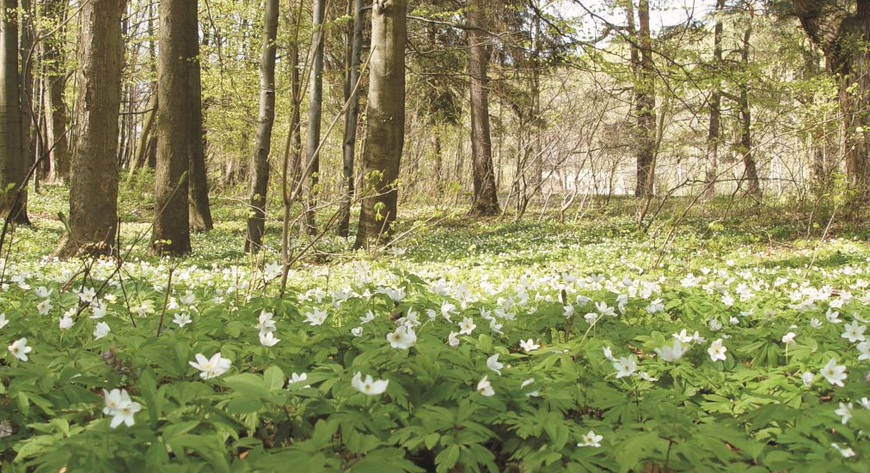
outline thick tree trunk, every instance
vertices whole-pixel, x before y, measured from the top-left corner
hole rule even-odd
[[[313,11],[313,21],[314,35],[312,40],[315,45],[312,63],[309,97],[309,118],[306,149],[307,164],[306,177],[307,181],[305,207],[305,225],[308,235],[315,235],[317,230],[315,209],[320,168],[319,147],[321,136],[323,90],[324,38],[323,29],[326,0],[314,0]]]
[[[637,182],[635,190],[635,197],[648,197],[653,195],[654,189],[656,142],[656,121],[655,74],[652,56],[652,44],[650,24],[649,0],[639,0],[638,9],[639,30],[636,41],[639,49],[639,62],[636,67],[635,97],[636,129]]]
[[[44,97],[45,108],[47,115],[45,121],[47,141],[44,145],[50,149],[48,182],[55,183],[64,183],[68,181],[70,169],[67,134],[66,129],[66,108],[63,101],[66,73],[64,66],[63,45],[62,40],[65,28],[62,28],[41,41],[42,53],[42,59],[46,72],[46,89]],[[64,22],[67,0],[43,0],[43,14],[48,22],[51,31],[56,28]]]
[[[867,199],[870,195],[870,116],[862,111],[867,108],[870,98],[870,53],[865,46],[870,39],[870,0],[857,0],[857,7],[854,14],[845,9],[835,0],[792,0],[795,15],[799,18],[803,28],[812,41],[819,46],[825,54],[830,71],[837,76],[839,87],[839,102],[845,130],[845,154],[847,181],[859,199]]]
[[[13,221],[21,221],[22,217],[26,220],[26,214],[17,190],[24,187],[22,182],[26,174],[22,144],[19,63],[17,0],[3,0],[0,15],[0,190],[2,197],[0,208],[4,213],[11,213]],[[16,190],[6,191],[11,187]]]
[[[278,20],[278,0],[267,0],[265,9],[264,28],[262,34],[262,51],[260,63],[260,105],[254,155],[251,162],[251,190],[250,205],[252,214],[247,223],[247,237],[244,250],[255,252],[260,249],[265,231],[266,207],[266,198],[269,176],[269,157],[271,146],[271,137],[275,113],[275,82],[276,40]]]
[[[345,117],[345,123],[343,145],[343,189],[337,233],[339,237],[347,238],[349,231],[349,226],[351,205],[354,194],[354,166],[359,106],[359,91],[354,89],[359,79],[363,36],[363,19],[364,13],[362,0],[348,0],[349,6],[352,11],[354,21],[348,32],[348,52],[347,71],[345,85],[345,98],[350,101]]]
[[[198,39],[193,45],[194,51],[190,62],[191,100],[190,140],[191,147],[189,173],[189,227],[195,231],[209,231],[213,229],[213,222],[210,209],[209,194],[209,188],[207,179],[206,158],[207,137],[203,124],[203,110],[200,47]],[[198,0],[189,0],[190,15],[198,17]],[[208,37],[204,36],[204,45]]]
[[[189,220],[188,189],[191,148],[190,123],[193,118],[191,69],[189,62],[193,60],[198,40],[198,27],[197,18],[189,7],[189,0],[159,0],[159,20],[158,101],[162,105],[157,123],[158,147],[155,174],[155,218],[151,240],[151,251],[156,254],[182,255],[191,251]]]
[[[372,31],[369,85],[367,105],[367,131],[363,154],[363,164],[366,186],[366,194],[361,204],[359,230],[354,247],[367,247],[375,241],[383,241],[392,234],[397,211],[397,182],[404,143],[405,108],[405,44],[407,36],[406,18],[408,5],[406,0],[375,0],[372,9]]]
[[[722,42],[724,29],[722,15],[726,0],[717,0],[715,14],[713,63],[712,72],[715,76],[713,80],[713,88],[710,98],[710,104],[709,127],[707,143],[707,166],[705,180],[705,193],[708,198],[715,196],[719,157],[719,150],[721,131],[721,105],[722,99],[720,75],[723,57],[723,51]]]
[[[752,124],[751,105],[749,97],[749,86],[745,80],[739,84],[740,93],[738,106],[740,114],[740,132],[739,145],[745,169],[743,177],[747,185],[747,193],[754,195],[760,195],[761,191],[755,156],[753,151],[752,134],[751,128]],[[742,64],[744,68],[749,68],[750,52],[750,42],[752,31],[751,26],[744,31],[741,55]]]
[[[121,18],[125,2],[116,0],[92,0],[83,4],[81,12],[82,26],[79,40],[77,90],[79,101],[75,151],[72,158],[70,180],[70,196],[69,235],[59,251],[59,256],[68,257],[83,251],[90,254],[116,254],[115,237],[117,229],[118,166],[117,157],[119,124],[118,117],[121,100],[121,81],[123,46],[121,34]]]
[[[487,33],[481,29],[485,26],[484,19],[487,0],[468,0],[467,20],[471,28],[467,32],[470,51],[469,63],[473,168],[474,194],[470,215],[487,216],[496,215],[500,213],[493,166],[490,126],[488,69],[489,51]]]

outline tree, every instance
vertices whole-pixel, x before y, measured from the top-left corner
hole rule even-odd
[[[324,39],[323,30],[326,0],[314,0],[313,11],[313,21],[314,35],[312,39],[314,43],[314,54],[312,64],[309,97],[309,118],[306,149],[306,160],[307,166],[305,174],[307,181],[305,209],[305,223],[306,231],[310,234],[316,233],[316,215],[315,211],[317,190],[320,168],[319,160],[321,131],[323,96]]]
[[[845,130],[845,155],[847,180],[851,188],[859,192],[861,197],[867,198],[870,181],[870,114],[862,112],[870,98],[870,81],[866,80],[870,72],[870,51],[865,47],[870,39],[870,0],[855,0],[855,10],[844,8],[840,0],[791,0],[794,12],[810,39],[821,48],[826,58],[829,71],[837,77],[839,92],[839,102]]]
[[[206,133],[203,127],[203,110],[201,70],[202,64],[200,53],[199,41],[195,39],[191,45],[193,49],[191,59],[188,63],[190,67],[191,93],[190,98],[191,102],[190,143],[191,147],[189,169],[189,225],[191,229],[198,231],[208,231],[214,229],[209,200],[209,190],[205,157],[207,144]],[[192,11],[188,14],[196,18],[198,14],[198,0],[190,0],[188,8]],[[208,35],[204,35],[204,43]]]
[[[121,33],[121,18],[125,2],[116,0],[92,0],[83,4],[81,11],[82,27],[79,40],[78,55],[77,90],[80,102],[77,112],[77,138],[71,163],[69,232],[58,253],[62,257],[72,256],[82,251],[93,254],[111,254],[116,252],[115,239],[117,228],[118,167],[117,158],[119,125],[118,116],[121,100],[121,80],[123,49]]]
[[[26,172],[24,168],[25,160],[22,147],[22,132],[21,123],[19,61],[17,0],[3,0],[2,9],[0,13],[0,191],[3,197],[0,207],[4,212],[8,212],[14,222],[27,223],[22,199],[18,194],[23,188],[23,182]]]
[[[383,240],[392,234],[397,212],[397,182],[404,143],[405,119],[405,44],[407,36],[407,0],[375,0],[372,7],[372,29],[370,69],[367,105],[367,137],[363,151],[363,168],[367,183],[375,194],[366,196],[362,199],[357,239],[354,247],[367,247],[374,241]]]
[[[45,122],[47,139],[45,145],[50,149],[49,158],[49,172],[47,180],[54,183],[62,183],[68,181],[70,169],[66,123],[66,108],[64,104],[64,93],[66,73],[64,65],[63,44],[62,40],[64,31],[62,26],[68,1],[64,0],[43,0],[43,15],[48,20],[49,30],[59,29],[46,37],[40,42],[42,58],[46,73],[45,81],[44,108],[47,115]]]
[[[747,193],[757,196],[761,193],[759,178],[753,147],[752,132],[752,115],[751,110],[749,78],[751,38],[752,32],[752,11],[750,6],[749,11],[750,15],[748,25],[744,31],[741,49],[741,64],[744,70],[744,76],[738,82],[739,95],[737,104],[739,111],[740,118],[739,129],[739,151],[742,157],[744,165],[744,174],[743,178],[747,184]]]
[[[191,149],[191,131],[190,121],[194,119],[193,114],[191,69],[189,62],[195,60],[198,28],[197,16],[190,6],[190,0],[159,0],[159,14],[158,101],[161,105],[157,122],[158,152],[155,174],[155,218],[151,240],[152,251],[158,254],[182,255],[191,251],[190,238],[188,192],[188,185]]]
[[[363,20],[364,14],[362,0],[349,0],[348,4],[353,13],[353,21],[348,30],[347,61],[347,69],[345,83],[345,100],[350,102],[345,115],[345,121],[343,145],[342,151],[343,155],[343,187],[340,208],[340,213],[337,231],[338,236],[346,238],[349,232],[350,210],[354,192],[354,167],[356,140],[359,109],[359,91],[355,89],[360,76],[361,53],[363,42]]]
[[[709,126],[707,144],[708,161],[705,179],[706,183],[706,194],[708,198],[714,196],[718,171],[719,151],[721,128],[722,81],[720,76],[723,59],[723,48],[722,44],[724,29],[722,16],[725,5],[725,0],[716,0],[712,71],[713,77],[713,86],[710,98]]]
[[[635,77],[634,90],[635,133],[636,159],[637,163],[636,168],[637,181],[635,191],[635,197],[648,197],[653,195],[654,189],[656,142],[656,116],[655,73],[652,55],[652,40],[651,36],[649,0],[639,0],[638,7],[638,20],[639,29],[635,32],[634,23],[633,0],[630,0],[629,17],[629,31],[632,36],[632,65]]]
[[[251,194],[250,203],[252,214],[248,219],[245,251],[258,251],[261,246],[265,230],[266,206],[266,198],[269,176],[269,164],[268,160],[271,147],[271,137],[275,114],[275,81],[276,43],[278,19],[278,0],[267,0],[266,5],[262,38],[260,66],[260,104],[254,156],[251,163]]]
[[[467,19],[469,27],[467,34],[470,52],[469,59],[470,92],[471,100],[471,118],[474,194],[470,214],[482,216],[497,215],[499,211],[498,199],[492,157],[489,108],[488,64],[489,60],[488,34],[484,29],[487,0],[468,0]]]

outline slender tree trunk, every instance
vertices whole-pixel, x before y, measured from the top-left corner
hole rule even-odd
[[[710,99],[710,110],[707,146],[708,161],[705,179],[706,183],[705,190],[707,199],[715,196],[716,181],[718,172],[719,150],[721,131],[721,105],[722,99],[720,75],[723,57],[722,41],[723,37],[723,20],[721,16],[724,10],[725,0],[717,0],[715,14],[713,64],[714,84]]]
[[[376,241],[384,241],[392,234],[397,212],[397,182],[404,143],[405,108],[405,44],[407,37],[407,0],[374,0],[372,10],[372,31],[369,85],[366,118],[367,133],[363,152],[363,164],[366,186],[366,195],[361,204],[359,229],[355,247],[367,247]]]
[[[37,57],[31,55],[31,49],[33,45],[33,10],[31,0],[20,0],[20,6],[22,14],[19,18],[19,30],[20,34],[19,47],[19,65],[20,69],[19,76],[20,80],[19,88],[21,115],[21,125],[22,169],[25,176],[34,162],[36,147],[35,138],[36,130],[32,102],[34,87],[33,64]],[[21,208],[15,221],[20,224],[30,224],[27,210],[28,194],[26,184],[22,189],[20,198]]]
[[[247,223],[247,238],[244,251],[256,252],[260,249],[265,231],[266,207],[266,198],[269,176],[269,157],[271,146],[271,137],[275,113],[275,80],[276,42],[278,19],[278,0],[267,0],[265,11],[264,26],[262,37],[262,51],[260,63],[260,105],[255,150],[251,163],[251,194],[250,203],[252,214]]]
[[[348,32],[348,59],[345,89],[345,100],[350,100],[350,104],[345,115],[345,123],[343,145],[343,189],[337,233],[339,237],[347,238],[349,231],[349,226],[351,205],[354,194],[354,166],[359,106],[359,91],[354,89],[359,79],[363,36],[363,0],[349,0],[349,6],[352,11],[354,21]]]
[[[198,42],[198,29],[197,16],[193,15],[188,0],[159,0],[159,20],[158,101],[162,105],[157,123],[158,147],[155,174],[155,218],[151,240],[151,251],[156,254],[182,255],[191,251],[190,238],[188,192],[191,145],[190,123],[193,119],[191,68],[189,62],[193,60]]]
[[[649,0],[639,0],[638,7],[639,30],[636,41],[639,47],[639,64],[637,68],[637,77],[635,85],[635,92],[637,155],[637,182],[635,192],[636,197],[648,197],[654,194],[654,186],[656,139],[656,121],[655,74],[652,56],[652,41],[651,36]]]
[[[487,0],[468,0],[467,20],[471,28],[467,32],[470,51],[469,64],[471,104],[471,113],[474,195],[470,214],[481,216],[499,215],[499,211],[492,157],[491,135],[490,133],[488,69],[489,53],[487,32],[483,31]]]
[[[312,40],[315,44],[310,84],[309,99],[309,118],[306,148],[307,166],[306,176],[308,184],[306,190],[305,224],[307,233],[311,235],[315,235],[317,230],[315,209],[320,167],[319,150],[321,135],[323,89],[324,38],[323,29],[326,0],[314,0],[313,11],[313,21],[314,35]]]
[[[756,162],[753,150],[752,133],[751,128],[752,124],[751,105],[749,95],[749,88],[748,79],[744,79],[739,85],[740,93],[739,99],[740,125],[740,149],[745,169],[744,174],[744,178],[747,184],[747,193],[758,196],[761,192]],[[750,44],[752,29],[751,25],[744,31],[741,54],[741,59],[743,67],[748,69],[750,57]]]
[[[146,165],[148,160],[148,153],[152,138],[152,132],[157,119],[159,103],[158,102],[158,96],[156,84],[152,85],[152,92],[146,107],[147,111],[144,118],[142,126],[142,130],[140,134],[134,157],[129,166],[127,180],[131,179],[136,170]]]
[[[213,229],[213,222],[210,208],[208,179],[207,181],[206,154],[207,138],[203,123],[203,110],[200,47],[198,39],[193,45],[194,50],[192,55],[194,59],[190,61],[191,99],[190,141],[191,149],[189,175],[189,227],[195,231],[209,231]],[[190,15],[198,18],[198,0],[189,0]],[[204,45],[208,37],[204,35]]]
[[[433,123],[432,125],[430,139],[433,154],[434,168],[435,186],[436,194],[440,202],[443,192],[443,175],[443,156],[441,138],[439,127]]]
[[[63,45],[62,40],[65,29],[61,28],[41,41],[42,53],[42,59],[46,72],[45,108],[47,116],[45,121],[46,129],[46,141],[45,146],[51,149],[49,156],[49,173],[46,181],[53,183],[64,183],[68,181],[70,169],[67,134],[66,133],[66,108],[63,101],[66,75],[64,66]],[[48,28],[55,29],[65,21],[67,0],[43,0],[43,13],[50,26]]]
[[[83,4],[81,11],[82,29],[80,34],[78,52],[77,93],[79,100],[75,151],[72,158],[70,180],[70,199],[69,234],[58,252],[59,256],[70,257],[82,251],[91,254],[115,254],[115,236],[117,229],[118,166],[117,157],[119,124],[118,117],[121,101],[121,79],[123,56],[123,44],[121,34],[121,18],[125,2],[116,0],[92,0]]]
[[[25,174],[22,144],[19,63],[17,0],[3,0],[0,16],[0,190],[2,197],[1,211],[11,213],[13,221],[17,222],[26,217],[21,199],[17,195],[17,191],[7,191],[10,187],[21,188]]]

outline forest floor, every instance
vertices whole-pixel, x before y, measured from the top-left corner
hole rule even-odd
[[[291,274],[286,293],[280,298],[279,221],[270,222],[266,249],[256,259],[244,254],[244,205],[232,198],[215,199],[216,230],[193,235],[193,255],[182,260],[160,260],[144,256],[150,210],[130,196],[137,192],[133,185],[122,199],[122,245],[144,238],[119,267],[114,261],[56,261],[49,257],[63,233],[64,190],[49,188],[29,200],[34,227],[15,230],[4,262],[0,314],[0,344],[9,346],[0,359],[0,469],[4,471],[284,471],[291,461],[301,471],[405,472],[410,471],[870,471],[870,377],[870,345],[864,335],[870,315],[870,248],[859,233],[807,238],[801,225],[768,225],[737,219],[715,224],[697,217],[639,232],[632,218],[598,215],[565,225],[536,215],[519,222],[475,221],[421,207],[400,243],[378,256],[350,252],[346,241],[325,237]]]

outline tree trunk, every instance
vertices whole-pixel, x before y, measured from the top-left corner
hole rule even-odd
[[[635,197],[648,197],[653,195],[654,187],[656,140],[656,121],[655,74],[652,56],[652,45],[650,23],[649,0],[639,0],[638,7],[639,30],[636,41],[639,49],[639,62],[636,66],[635,99],[636,123],[637,182],[635,192]]]
[[[845,130],[845,154],[847,181],[860,200],[868,199],[868,185],[870,181],[870,115],[862,113],[870,98],[870,53],[865,46],[870,39],[870,0],[857,0],[857,8],[854,14],[845,9],[835,0],[792,0],[795,14],[799,19],[804,30],[812,41],[820,46],[826,57],[829,70],[837,76],[839,87],[839,102]]]
[[[64,183],[68,181],[70,169],[67,134],[66,133],[66,109],[63,101],[64,95],[66,72],[64,66],[63,46],[62,39],[64,35],[65,28],[61,28],[53,34],[42,40],[42,59],[46,72],[45,108],[47,115],[45,122],[47,139],[44,145],[50,149],[49,158],[49,173],[46,181],[53,183]],[[50,26],[48,28],[53,29],[58,27],[65,19],[67,0],[43,0],[43,13]]]
[[[134,157],[129,166],[127,180],[131,179],[137,169],[143,167],[147,164],[149,147],[152,141],[152,131],[157,118],[159,105],[156,83],[152,88],[152,93],[146,106],[147,111],[144,118],[141,132]]]
[[[3,0],[2,9],[0,13],[0,190],[2,197],[0,208],[5,213],[11,213],[13,221],[18,222],[22,217],[26,219],[21,199],[17,196],[18,190],[24,187],[22,182],[25,176],[24,161],[22,145],[20,92],[17,0]],[[7,191],[11,187],[15,189]]]
[[[498,203],[492,157],[491,136],[490,132],[488,67],[489,53],[487,32],[483,31],[485,11],[487,0],[468,0],[467,20],[471,28],[467,32],[470,51],[469,64],[470,86],[474,194],[470,215],[487,216],[498,215],[500,211]]]
[[[724,29],[722,16],[726,0],[717,0],[715,14],[713,63],[712,72],[715,76],[713,80],[714,84],[710,99],[710,106],[709,127],[707,143],[707,157],[708,161],[705,179],[705,193],[707,198],[715,197],[715,190],[718,171],[718,159],[721,130],[721,105],[722,99],[720,75],[723,57],[723,51],[722,42]]]
[[[191,251],[189,220],[188,189],[191,148],[190,123],[193,118],[191,69],[189,62],[193,60],[198,42],[198,22],[189,5],[189,0],[159,0],[159,20],[158,101],[162,106],[157,123],[158,147],[155,174],[155,218],[151,240],[151,251],[156,254],[182,255]]]
[[[738,106],[740,114],[740,134],[739,143],[745,170],[744,171],[744,179],[747,184],[747,193],[753,195],[760,195],[761,191],[755,158],[754,156],[751,129],[752,124],[751,111],[751,105],[749,97],[749,88],[748,79],[744,79],[739,85],[740,94]],[[752,31],[751,25],[744,31],[741,55],[742,64],[745,70],[749,69],[750,51],[750,42]]]
[[[313,11],[313,21],[314,35],[312,39],[315,45],[312,65],[309,96],[309,118],[306,148],[307,168],[305,173],[307,181],[305,208],[305,225],[308,235],[315,235],[317,229],[315,212],[317,188],[320,168],[318,147],[320,143],[321,135],[323,88],[324,39],[323,29],[326,0],[314,0]]]
[[[76,135],[76,148],[71,162],[69,233],[58,254],[68,258],[82,251],[91,254],[116,254],[115,237],[117,229],[118,166],[117,158],[119,124],[118,117],[121,101],[121,81],[123,50],[121,31],[121,18],[125,2],[116,0],[92,0],[83,4],[81,12],[82,26],[78,49],[77,94],[79,98],[76,121],[78,128]]]
[[[375,241],[384,241],[392,234],[397,212],[397,182],[404,143],[405,108],[405,44],[407,36],[407,0],[375,0],[372,9],[372,31],[369,85],[367,105],[366,138],[363,150],[363,166],[367,191],[372,190],[375,195],[366,195],[361,204],[359,227],[355,248],[367,247]]]
[[[19,77],[19,103],[21,110],[21,126],[22,168],[24,177],[34,163],[35,158],[36,144],[35,140],[36,130],[32,104],[32,100],[34,88],[33,63],[36,58],[30,54],[33,43],[33,12],[31,0],[20,0],[22,14],[19,20],[20,41],[19,48],[19,64],[20,68]],[[28,194],[26,185],[22,187],[20,199],[21,207],[16,219],[17,223],[30,225],[27,210]]]
[[[251,194],[250,203],[252,214],[247,223],[247,239],[245,245],[245,251],[256,252],[260,249],[265,231],[266,207],[266,198],[269,176],[269,156],[271,145],[271,137],[275,113],[275,80],[276,42],[278,19],[278,0],[267,0],[265,10],[264,27],[262,35],[262,51],[260,63],[260,104],[254,156],[251,162]]]
[[[189,174],[189,227],[195,231],[209,231],[213,229],[213,222],[210,207],[206,162],[205,158],[207,142],[206,132],[203,126],[203,110],[200,47],[198,39],[192,46],[194,48],[192,58],[190,62],[191,100],[190,141],[191,148]],[[190,15],[198,18],[198,0],[189,0]],[[204,35],[204,45],[209,37]]]
[[[351,205],[354,194],[354,165],[358,118],[359,112],[359,91],[353,89],[359,80],[363,34],[363,19],[364,13],[362,0],[349,0],[349,5],[352,10],[354,21],[348,32],[348,56],[345,89],[345,99],[351,101],[345,116],[345,122],[343,146],[343,189],[337,235],[344,238],[348,237]]]

